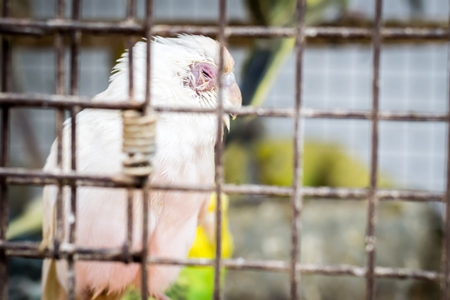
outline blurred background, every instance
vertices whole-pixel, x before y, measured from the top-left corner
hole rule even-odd
[[[443,113],[448,110],[448,44],[436,41],[391,41],[383,45],[381,56],[381,81],[380,110],[403,112],[409,111]],[[372,54],[370,42],[315,41],[308,42],[304,56],[303,104],[307,108],[369,110],[371,106]],[[393,122],[381,121],[380,126],[379,163],[380,185],[386,188],[411,189],[444,192],[445,186],[447,125],[443,122]],[[370,156],[370,121],[306,119],[304,123],[305,145],[304,168],[304,185],[311,186],[367,187]],[[293,120],[277,118],[249,119],[240,118],[232,124],[232,134],[228,136],[225,158],[226,182],[239,184],[250,183],[289,186],[292,182],[292,146]],[[377,265],[440,271],[442,214],[439,205],[405,202],[382,202],[379,208]],[[303,215],[302,250],[301,262],[305,263],[365,265],[364,239],[367,207],[366,201],[306,200]],[[236,62],[235,72],[243,93],[245,104],[281,108],[294,107],[295,57],[292,51],[293,39],[266,39],[230,38],[229,48]],[[234,241],[234,258],[287,260],[290,247],[290,214],[288,198],[232,197],[229,204],[228,217],[229,229]],[[53,94],[55,90],[55,57],[52,37],[16,37],[12,37],[12,92]],[[12,114],[10,167],[41,168],[55,136],[53,111],[37,109],[14,109]],[[93,96],[106,88],[112,66],[125,48],[126,37],[83,35],[80,52],[80,95]],[[374,0],[309,0],[306,18],[308,25],[351,26],[371,27],[374,15]],[[385,2],[383,16],[386,25],[404,27],[448,27],[448,0],[390,0]],[[288,299],[288,274],[250,271],[227,271],[225,286],[225,299]],[[245,0],[228,0],[228,24],[293,26],[295,1]],[[155,0],[155,24],[183,24],[216,25],[218,17],[218,2],[209,0]],[[11,239],[40,240],[40,221],[39,204],[40,187],[11,187]],[[362,278],[314,276],[302,276],[302,299],[363,299],[365,282]],[[10,299],[39,299],[40,260],[10,259]],[[408,280],[377,280],[377,299],[438,299],[439,287],[437,283]],[[120,21],[126,16],[126,0],[83,0],[81,19],[93,21]],[[55,18],[56,0],[14,0],[13,17],[40,19]],[[137,1],[137,17],[143,19],[144,1]],[[69,53],[67,49],[66,70],[69,66]]]

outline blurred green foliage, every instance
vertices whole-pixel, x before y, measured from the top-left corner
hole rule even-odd
[[[236,142],[230,144],[225,153],[225,180],[229,183],[241,183],[250,182],[269,185],[284,186],[291,186],[293,178],[293,143],[292,139],[263,138],[253,143],[250,147],[246,147]],[[338,145],[311,141],[307,141],[304,146],[303,165],[303,186],[319,186],[363,188],[369,186],[369,175],[368,168],[356,158],[352,157]],[[384,175],[379,177],[379,187],[393,187],[392,181]]]

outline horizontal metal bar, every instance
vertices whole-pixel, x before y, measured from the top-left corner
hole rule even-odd
[[[70,32],[79,31],[84,33],[101,34],[130,34],[144,36],[145,32],[145,25],[132,21],[112,22],[81,21],[71,20],[63,20],[57,19],[37,20],[13,18],[2,18],[0,21],[0,34],[23,35],[36,35],[40,36],[45,35],[52,34],[56,32]],[[329,38],[350,40],[353,39],[369,39],[372,35],[372,29],[368,28],[348,27],[306,27],[304,34],[306,38]],[[447,39],[449,33],[449,29],[439,28],[401,28],[391,27],[381,29],[381,34],[384,39],[434,39],[443,40]],[[225,36],[274,37],[295,37],[295,28],[285,27],[243,26],[227,26],[225,29]],[[152,35],[173,36],[181,33],[192,34],[198,34],[210,36],[216,36],[219,30],[218,26],[160,25],[152,26]]]
[[[112,110],[120,109],[124,110],[131,109],[139,109],[142,107],[142,103],[129,101],[120,101],[116,102],[105,99],[102,101],[92,101],[92,98],[79,96],[65,95],[30,94],[20,93],[0,93],[0,104],[6,106],[23,108],[21,107],[50,108],[62,108],[69,109],[73,107],[78,107],[81,109],[114,109]]]
[[[44,172],[40,170],[36,170],[13,168],[0,168],[0,178],[6,178],[7,184],[22,185],[54,185],[60,182],[63,185],[89,186],[123,188],[142,188],[141,183],[130,178],[118,175],[114,176],[85,174],[73,172],[60,173],[54,172]],[[304,187],[301,194],[306,197],[320,199],[337,199],[362,200],[368,198],[368,190],[359,188],[342,188],[320,187]],[[225,184],[223,188],[224,192],[229,194],[275,196],[292,196],[292,187],[286,187],[259,185],[241,185]],[[424,191],[393,190],[377,190],[377,196],[382,200],[400,200],[422,202],[442,202],[444,194]],[[215,190],[215,186],[159,185],[151,184],[151,189],[156,190],[198,192],[202,192],[209,193]]]
[[[386,121],[400,121],[425,122],[423,121],[432,122],[448,122],[448,114],[438,113],[430,113],[408,112],[401,112],[383,111],[378,112],[378,119]],[[314,109],[304,108],[302,111],[302,117],[307,118],[314,118],[337,119],[351,119],[370,120],[372,119],[372,115],[370,111],[330,110],[318,110]]]
[[[302,192],[305,197],[320,199],[364,200],[368,198],[369,193],[368,189],[356,188],[343,188],[321,187],[304,187]],[[377,197],[381,200],[399,200],[415,202],[442,202],[444,197],[443,193],[425,191],[401,190],[390,190],[378,189],[376,193]]]
[[[0,93],[0,104],[5,106],[16,107],[55,108],[62,108],[69,109],[73,107],[78,107],[81,109],[109,109],[114,110],[139,109],[143,106],[141,102],[122,100],[124,101],[113,102],[106,99],[97,99],[92,102],[92,98],[86,97],[56,95],[34,94],[4,93]],[[371,111],[355,111],[338,109],[332,110],[321,110],[309,108],[303,108],[300,115],[305,118],[348,119],[371,120],[372,116]],[[385,111],[378,114],[378,119],[388,121],[437,122],[448,122],[448,114],[442,113],[398,112]],[[239,109],[225,109],[225,112],[243,117],[248,116],[273,117],[292,118],[294,115],[294,109],[288,108],[283,109],[277,108],[266,108],[246,106]],[[215,113],[216,109],[168,107],[155,105],[151,107],[157,112],[192,113]]]
[[[35,170],[15,168],[0,168],[0,178],[6,177],[7,183],[20,185],[24,184],[28,185],[52,185],[60,183],[62,185],[90,186],[124,188],[129,187],[140,188],[139,182],[133,180],[132,178],[124,176],[108,176],[84,174],[73,172],[62,173],[54,172],[44,172],[40,170]]]
[[[69,255],[76,255],[77,260],[102,261],[121,261],[125,262],[122,248],[114,249],[102,249],[80,248],[72,244],[63,243],[60,248],[59,253],[61,259]],[[0,241],[0,249],[6,250],[6,255],[9,256],[40,259],[47,258],[53,258],[56,254],[50,249],[40,249],[39,243],[25,242]],[[289,272],[289,266],[287,262],[270,260],[249,260],[241,258],[235,259],[227,259],[223,260],[223,266],[232,270],[257,270],[262,271],[285,272]],[[345,275],[359,277],[364,277],[366,272],[366,268],[350,265],[343,265],[325,266],[314,264],[297,264],[296,270],[304,274],[328,275],[333,276]],[[439,281],[442,275],[437,272],[422,270],[415,270],[402,268],[375,267],[375,275],[381,278],[412,279],[432,281]],[[149,257],[148,264],[188,266],[214,266],[214,260],[208,259],[168,259]],[[131,262],[140,263],[140,251],[135,251],[130,253]]]

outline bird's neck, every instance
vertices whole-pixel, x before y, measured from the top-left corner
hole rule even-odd
[[[166,116],[162,115],[157,124],[157,143],[158,147],[156,157],[156,171],[162,176],[154,176],[160,178],[166,183],[194,185],[203,184],[212,184],[214,176],[214,146],[216,139],[216,120],[213,115],[167,114]],[[164,151],[158,151],[158,149],[164,149]]]

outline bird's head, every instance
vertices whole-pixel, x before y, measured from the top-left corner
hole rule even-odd
[[[180,95],[171,98],[173,103],[165,103],[170,105],[211,108],[215,108],[218,103],[218,93],[220,76],[219,71],[219,61],[220,45],[217,41],[203,36],[181,35],[176,38],[166,38],[156,37],[153,42],[155,52],[154,59],[157,71],[152,73],[153,79],[160,82],[164,81],[164,77],[177,78],[177,82],[171,85],[171,94],[175,93]],[[233,71],[234,67],[234,61],[227,49],[224,49],[223,92],[223,104],[225,108],[240,108],[242,101],[241,93],[236,81]],[[229,127],[229,116],[224,117],[225,124]],[[165,70],[161,72],[158,70]]]

